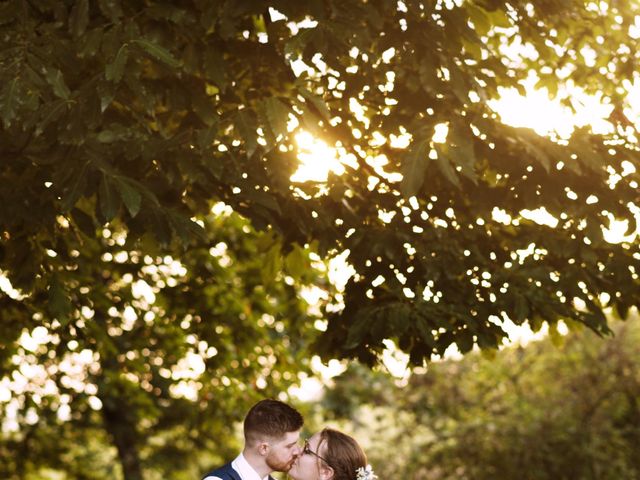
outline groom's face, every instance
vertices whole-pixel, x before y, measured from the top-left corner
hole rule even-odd
[[[297,456],[300,454],[300,448],[299,444],[300,434],[299,430],[292,432],[288,432],[279,439],[273,440],[269,442],[270,448],[266,458],[266,463],[273,471],[286,472],[290,469]]]

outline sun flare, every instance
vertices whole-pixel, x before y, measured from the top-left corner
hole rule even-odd
[[[592,128],[594,132],[602,134],[610,132],[613,127],[606,119],[611,112],[612,106],[603,103],[597,96],[590,96],[575,88],[570,90],[571,101],[575,111],[566,106],[562,105],[558,98],[550,99],[547,88],[535,89],[536,77],[531,77],[525,83],[527,95],[523,96],[518,93],[516,89],[500,89],[500,99],[489,102],[490,107],[497,112],[504,123],[515,127],[523,127],[530,128],[540,135],[545,136],[552,134],[564,139],[568,139],[575,128],[588,125]]]
[[[329,146],[323,141],[316,138],[306,131],[303,131],[295,135],[295,139],[301,151],[298,157],[300,161],[300,165],[296,172],[290,178],[292,182],[303,182],[308,181],[325,182],[330,171],[340,175],[346,170],[338,157],[337,150]]]

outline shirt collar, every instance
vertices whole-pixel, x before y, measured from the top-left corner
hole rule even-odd
[[[263,479],[259,475],[246,459],[241,452],[232,462],[232,466],[239,474],[242,480],[266,480],[270,477],[267,474]]]

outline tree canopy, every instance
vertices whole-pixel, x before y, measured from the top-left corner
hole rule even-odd
[[[637,253],[630,243],[608,244],[602,234],[612,218],[627,221],[634,232],[638,156],[633,124],[626,117],[629,87],[636,77],[636,51],[630,43],[638,6],[627,2],[422,1],[124,2],[113,0],[63,2],[10,0],[2,3],[2,92],[2,247],[0,268],[27,297],[23,304],[47,294],[54,310],[64,303],[77,310],[82,303],[72,295],[79,273],[68,256],[82,239],[99,237],[103,225],[118,224],[132,245],[152,244],[177,253],[204,232],[196,222],[210,211],[213,202],[224,201],[260,229],[270,229],[288,245],[312,245],[322,255],[349,250],[348,262],[356,269],[343,294],[344,308],[328,313],[329,324],[317,347],[326,354],[373,361],[390,337],[418,364],[456,343],[461,350],[496,347],[506,335],[498,325],[505,316],[517,323],[572,319],[600,332],[608,332],[603,309],[612,305],[623,318],[638,298]],[[565,85],[598,95],[611,107],[612,133],[595,135],[587,129],[576,130],[568,141],[537,136],[531,130],[505,126],[487,102],[500,96],[499,87],[520,89],[532,71],[541,85],[571,104]],[[326,141],[349,159],[346,173],[321,182],[291,183],[290,178],[298,166],[296,134],[303,129]],[[543,208],[556,219],[556,226],[539,225],[521,212]],[[433,142],[434,130],[440,123],[449,126],[445,143]]]

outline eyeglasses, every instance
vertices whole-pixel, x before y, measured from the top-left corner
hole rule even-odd
[[[304,441],[304,446],[302,452],[304,454],[310,454],[325,462],[327,465],[331,466],[330,462],[329,462],[324,458],[315,452],[311,450],[308,439]]]

